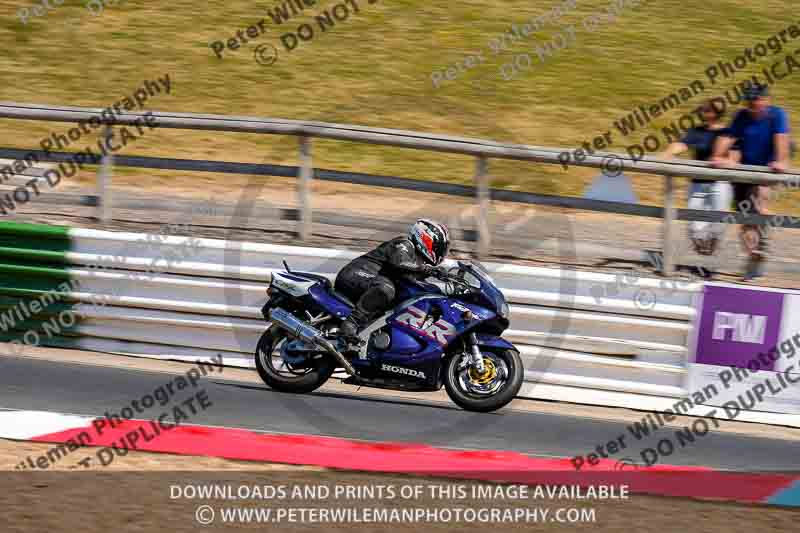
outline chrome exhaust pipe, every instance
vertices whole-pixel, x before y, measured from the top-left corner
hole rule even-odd
[[[290,336],[303,340],[321,348],[332,355],[348,374],[357,379],[359,378],[351,364],[347,360],[319,330],[299,319],[290,313],[280,308],[275,308],[270,311],[269,317],[272,322],[288,332]]]

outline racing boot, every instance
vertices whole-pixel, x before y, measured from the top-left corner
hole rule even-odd
[[[351,338],[357,337],[359,327],[358,325],[351,315],[341,324],[339,330],[343,339],[349,342]]]
[[[341,323],[340,330],[341,336],[348,346],[348,350],[356,349],[360,346],[362,341],[358,336],[359,333],[367,322],[369,317],[363,310],[356,306],[350,316]]]

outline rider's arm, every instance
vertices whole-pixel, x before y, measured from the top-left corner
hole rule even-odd
[[[771,112],[775,113],[775,119],[772,124],[774,129],[773,130],[775,151],[775,156],[774,160],[770,165],[775,171],[784,172],[788,168],[790,157],[789,123],[787,114],[781,108],[774,108]]]
[[[401,275],[430,276],[434,268],[418,262],[413,245],[409,242],[401,241],[393,244],[388,254],[388,266],[393,270],[397,271]]]
[[[736,163],[731,159],[731,155],[730,151],[736,141],[736,137],[729,136],[724,134],[719,136],[715,142],[712,158],[712,163],[716,166],[729,166]]]
[[[675,156],[687,151],[690,147],[695,149],[699,144],[703,142],[703,133],[697,128],[692,128],[686,132],[683,138],[678,141],[672,143],[658,156],[664,159],[671,159]]]
[[[732,154],[731,151],[738,140],[742,138],[744,131],[744,119],[745,115],[741,111],[737,113],[729,127],[724,129],[717,138],[714,144],[711,161],[714,166],[723,167],[731,166],[739,162],[731,157],[738,154]]]
[[[674,142],[669,145],[659,156],[660,158],[665,159],[671,159],[675,156],[680,154],[684,152],[688,149],[688,145],[683,142]]]
[[[776,158],[770,165],[773,170],[783,172],[788,168],[790,155],[790,140],[788,134],[775,134],[774,139],[774,144],[776,148]]]
[[[685,136],[680,140],[672,143],[658,156],[664,159],[671,159],[675,156],[687,151],[692,146],[694,146],[699,142],[697,128],[692,128],[686,132]]]

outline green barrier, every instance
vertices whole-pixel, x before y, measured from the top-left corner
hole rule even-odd
[[[77,280],[73,280],[66,268],[66,253],[72,248],[68,227],[2,221],[0,225],[0,340],[6,342],[23,339],[25,335],[50,340],[75,328],[78,319],[71,311],[73,304],[65,300],[65,296],[78,289]]]

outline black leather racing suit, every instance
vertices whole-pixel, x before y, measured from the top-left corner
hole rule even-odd
[[[380,245],[366,254],[355,258],[338,273],[335,282],[335,289],[341,292],[357,304],[351,317],[360,328],[378,314],[388,309],[394,301],[396,293],[394,282],[405,276],[420,278],[428,277],[435,269],[426,264],[408,237],[398,237]]]

